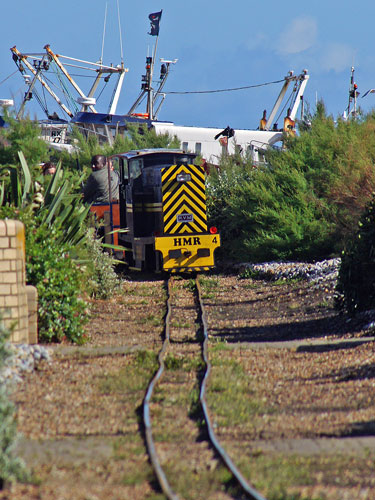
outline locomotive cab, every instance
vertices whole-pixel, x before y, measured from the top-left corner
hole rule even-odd
[[[220,244],[220,235],[210,233],[207,228],[205,188],[205,174],[202,166],[193,165],[196,155],[177,150],[152,149],[148,150],[132,151],[110,157],[113,161],[118,162],[120,174],[119,200],[120,206],[120,226],[128,231],[118,233],[118,242],[126,249],[125,258],[129,265],[138,269],[177,271],[206,270],[214,266],[214,251]]]

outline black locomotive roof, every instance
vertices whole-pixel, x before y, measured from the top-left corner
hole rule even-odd
[[[164,155],[176,157],[182,157],[186,156],[192,159],[194,159],[197,155],[193,153],[187,153],[182,150],[178,149],[155,148],[153,149],[134,150],[123,153],[114,155],[112,155],[118,157],[122,157],[128,160],[136,158],[144,157],[145,156],[149,157],[156,154],[159,158],[162,153],[163,157]]]

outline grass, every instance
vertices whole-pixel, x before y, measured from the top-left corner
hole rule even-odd
[[[200,276],[199,281],[201,285],[203,294],[202,292],[203,299],[209,299],[211,300],[215,298],[219,288],[219,279],[216,277],[212,277]]]
[[[156,314],[152,313],[138,319],[139,324],[150,324],[153,326],[161,326],[163,323],[163,318],[160,313]]]
[[[147,451],[144,445],[144,441],[141,435],[137,433],[129,433],[125,437],[121,437],[117,439],[113,442],[113,455],[115,460],[123,460],[130,459],[134,456],[146,455]]]
[[[164,359],[165,368],[168,370],[182,370],[185,372],[198,371],[204,367],[204,363],[202,359],[198,357],[188,357],[176,356],[168,352]]]
[[[171,325],[173,328],[186,329],[191,327],[190,323],[177,321],[173,321],[172,320]]]
[[[259,449],[251,450],[244,437],[244,443],[232,441],[232,447],[227,448],[228,453],[243,474],[255,488],[263,493],[268,500],[325,500],[324,492],[338,487],[336,496],[331,498],[340,499],[344,488],[364,489],[373,487],[372,476],[375,454],[368,453],[361,457],[329,454],[325,456],[283,455],[263,451]],[[242,436],[252,431],[253,426],[266,415],[271,415],[276,411],[258,394],[259,381],[252,381],[250,374],[244,369],[240,361],[233,359],[225,344],[220,342],[210,348],[213,368],[208,387],[208,405],[218,428],[223,427],[229,428],[227,432]]]
[[[226,341],[219,340],[221,339],[210,338],[210,347],[209,349],[210,353],[213,353],[225,351],[229,351],[231,350],[230,345],[229,347]],[[218,360],[215,358],[214,362],[218,363]]]
[[[224,492],[229,491],[232,478],[231,473],[224,467],[220,465],[209,467],[205,469],[199,469],[199,473],[191,464],[178,461],[168,464],[164,467],[167,475],[170,480],[172,488],[178,493],[179,497],[188,500],[195,500],[198,498],[214,498],[214,494],[220,491]]]
[[[213,368],[208,387],[207,399],[209,407],[215,416],[219,425],[223,427],[246,424],[247,426],[252,425],[252,416],[273,413],[272,408],[266,407],[264,400],[259,397],[251,387],[252,382],[240,363],[230,358],[226,358],[222,356],[223,349],[215,352],[211,351],[213,355],[211,362]]]
[[[122,484],[126,486],[134,486],[146,482],[152,482],[154,479],[154,473],[151,466],[146,462],[141,465],[132,463],[125,468],[124,469],[124,474],[122,480]]]
[[[151,297],[158,296],[160,295],[160,291],[158,289],[150,287],[149,285],[145,284],[143,284],[137,288],[137,295],[143,297]]]
[[[239,457],[238,461],[240,469],[246,478],[250,478],[256,488],[264,491],[268,500],[324,500],[325,496],[309,496],[308,492],[314,489],[327,490],[335,487],[342,488],[357,488],[365,489],[370,485],[364,483],[363,478],[372,476],[374,460],[374,454],[370,457],[359,457],[347,455],[314,455],[310,456],[292,455],[282,455],[263,453],[252,456],[244,458],[244,454],[238,449]],[[342,497],[339,489],[337,499]],[[298,492],[304,490],[304,494]]]
[[[249,269],[251,268],[247,268],[239,275],[239,279],[247,280],[249,279],[255,281],[267,281],[270,286],[278,286],[288,284],[288,285],[293,284],[297,284],[305,280],[301,277],[291,278],[281,278],[274,281],[272,273],[265,273],[261,271],[255,270]]]
[[[251,281],[248,283],[246,283],[242,285],[243,288],[248,289],[256,289],[260,287],[260,283],[259,282]]]
[[[196,288],[195,281],[192,277],[191,279],[185,281],[183,285],[183,289],[184,288],[190,291],[194,292]]]
[[[99,389],[102,394],[108,394],[121,392],[127,394],[145,390],[152,374],[155,372],[158,366],[157,357],[154,352],[144,350],[146,351],[139,351],[134,355],[128,356],[127,364],[115,374],[111,374],[101,377],[99,381]]]
[[[185,361],[183,357],[178,357],[169,353],[168,352],[164,359],[164,364],[166,369],[169,370],[178,370],[182,369],[183,366]]]

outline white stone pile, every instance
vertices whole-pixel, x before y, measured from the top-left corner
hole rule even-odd
[[[334,284],[336,282],[341,261],[340,257],[312,263],[294,262],[270,262],[255,264],[241,264],[237,267],[243,271],[248,269],[253,273],[255,278],[271,281],[298,279],[303,279],[318,285],[323,283],[325,284],[330,283]]]
[[[19,344],[10,344],[9,347],[11,351],[11,355],[7,360],[6,365],[0,373],[0,384],[13,382],[12,383],[22,382],[22,373],[29,373],[36,369],[40,363],[44,362],[51,363],[51,357],[50,350],[43,346],[36,344],[37,345]]]

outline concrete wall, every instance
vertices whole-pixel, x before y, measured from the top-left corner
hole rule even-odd
[[[0,220],[0,313],[6,326],[13,328],[11,337],[11,341],[15,343],[37,343],[37,292],[35,287],[26,286],[25,279],[26,274],[25,269],[25,239],[24,226],[20,221],[10,220]]]

